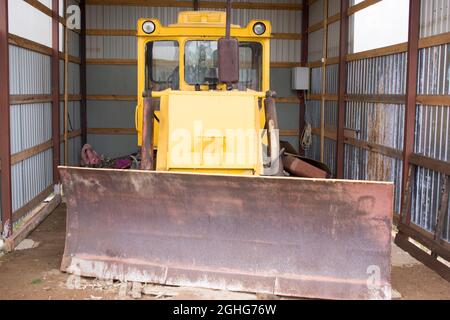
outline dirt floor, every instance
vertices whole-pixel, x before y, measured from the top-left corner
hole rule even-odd
[[[134,291],[125,284],[91,279],[83,279],[77,283],[76,279],[58,271],[64,247],[65,229],[65,207],[61,204],[28,238],[39,244],[35,248],[23,250],[17,250],[12,253],[0,257],[0,300],[11,299],[86,299],[90,300],[111,299],[134,299],[129,295]],[[401,299],[443,299],[450,300],[450,283],[394,245],[392,256],[392,286],[401,295]],[[199,289],[192,289],[147,285],[143,290],[142,299],[267,299],[280,297]],[[139,298],[140,293],[136,293],[135,298]]]

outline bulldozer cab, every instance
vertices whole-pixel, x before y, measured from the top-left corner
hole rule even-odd
[[[139,81],[138,96],[145,90],[160,91],[168,89],[185,91],[228,90],[219,80],[218,41],[224,34],[226,16],[224,12],[194,11],[196,12],[180,12],[178,19],[178,23],[163,27],[157,19],[140,19],[138,23],[138,67]],[[237,38],[239,42],[239,82],[233,85],[232,89],[242,91],[250,90],[264,92],[269,90],[269,62],[271,27],[268,21],[253,20],[246,27],[242,28],[236,25],[231,25],[231,36]]]
[[[226,84],[219,82],[218,42],[224,35],[226,16],[225,12],[193,11],[195,12],[180,12],[178,19],[178,23],[163,27],[157,19],[140,19],[137,26],[138,46],[138,116],[142,115],[143,98],[141,93],[148,90],[159,92],[167,89],[185,91],[227,90]],[[233,85],[232,90],[245,91],[250,90],[258,92],[265,92],[269,90],[270,46],[271,27],[269,21],[252,20],[245,28],[235,25],[231,25],[231,35],[239,40],[239,82]],[[137,121],[138,125],[142,121]]]

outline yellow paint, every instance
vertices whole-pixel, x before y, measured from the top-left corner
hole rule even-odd
[[[139,19],[137,27],[138,47],[138,104],[136,110],[136,126],[138,133],[138,144],[141,145],[142,137],[143,92],[145,88],[145,48],[148,41],[169,40],[177,41],[179,45],[179,67],[180,91],[166,90],[152,93],[153,98],[160,98],[160,109],[157,114],[159,122],[155,121],[155,145],[158,149],[157,160],[157,170],[167,171],[168,170],[184,172],[188,171],[241,174],[262,174],[261,157],[261,144],[265,140],[256,139],[252,148],[247,148],[247,154],[236,163],[224,160],[225,158],[229,160],[233,150],[231,139],[225,132],[230,129],[239,130],[251,130],[257,132],[264,127],[265,119],[264,108],[260,108],[258,103],[269,89],[270,47],[271,27],[270,22],[262,20],[253,20],[245,27],[231,26],[231,35],[240,41],[260,43],[262,47],[262,92],[248,90],[244,92],[235,90],[227,92],[223,85],[219,85],[216,91],[208,91],[204,85],[201,91],[195,91],[195,87],[184,82],[184,50],[186,42],[192,40],[217,40],[225,35],[225,24],[226,16],[224,12],[194,11],[190,12],[181,12],[178,17],[178,23],[163,27],[157,19]],[[173,136],[184,130],[192,137],[191,150],[194,155],[189,159],[175,156],[180,145]],[[253,33],[253,25],[257,22],[263,22],[266,26],[266,32],[259,36]],[[156,27],[155,32],[150,35],[143,32],[142,24],[147,21],[152,21]],[[203,123],[201,133],[195,133],[197,122]]]

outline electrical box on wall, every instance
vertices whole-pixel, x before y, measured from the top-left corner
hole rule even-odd
[[[292,69],[292,89],[295,90],[309,90],[310,82],[310,71],[308,67],[297,67]]]

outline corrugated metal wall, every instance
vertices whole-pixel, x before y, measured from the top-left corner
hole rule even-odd
[[[311,72],[311,80],[310,97],[307,103],[306,114],[306,121],[311,124],[313,131],[312,144],[306,151],[306,156],[319,161],[323,158],[323,161],[331,170],[334,176],[336,173],[336,141],[332,136],[336,134],[337,120],[337,100],[339,69],[339,65],[334,62],[331,64],[329,60],[339,56],[340,20],[326,24],[326,31],[322,24],[320,29],[309,32],[308,55],[308,62],[312,65]],[[339,14],[340,10],[340,0],[320,0],[314,2],[310,7],[309,18],[309,27],[312,28],[323,22],[325,10],[328,15],[327,20]],[[320,133],[322,112],[325,129],[328,134],[323,141],[323,156],[321,150],[321,142]],[[326,44],[326,48],[324,48],[324,38],[325,34],[327,35]]]
[[[98,36],[88,35],[87,40],[87,58],[90,62],[87,68],[87,80],[88,102],[87,112],[88,118],[88,128],[106,128],[110,129],[125,128],[134,128],[134,119],[135,97],[137,93],[136,82],[137,77],[136,66],[133,62],[137,57],[136,38],[132,36]],[[144,17],[157,17],[164,26],[176,22],[179,11],[193,10],[190,8],[147,7],[135,6],[87,5],[87,29],[130,30],[135,30],[138,19]],[[266,19],[271,21],[273,33],[301,33],[301,10],[294,10],[232,9],[233,23],[245,26],[253,19]],[[115,157],[137,151],[136,136],[128,134],[93,134],[91,130],[87,140],[101,153],[110,157]],[[301,40],[274,39],[271,46],[271,62],[293,63],[300,64]],[[281,68],[271,68],[271,81],[272,89],[276,91],[279,97],[295,97],[296,93],[291,90],[291,67],[285,66]],[[298,130],[298,103],[279,103],[278,111],[280,126],[283,130]],[[282,138],[290,141],[294,146],[298,146],[298,134]],[[276,3],[301,3],[301,0],[281,1],[267,0],[259,2]],[[102,98],[102,96],[119,95],[129,97],[118,99]],[[115,63],[104,62],[110,60],[115,58]],[[100,59],[95,62],[91,59]],[[126,62],[125,59],[133,60]]]
[[[370,58],[358,58],[347,63],[347,94],[354,97],[346,103],[345,118],[346,136],[352,135],[353,142],[347,141],[344,152],[344,177],[350,179],[394,181],[395,185],[395,212],[400,212],[402,189],[402,155],[404,139],[405,104],[400,102],[406,94],[407,53],[398,53]],[[450,162],[450,106],[442,105],[425,105],[417,104],[415,136],[415,153],[435,159]],[[450,92],[450,43],[422,49],[419,54],[418,95],[448,96]],[[412,222],[430,232],[434,231],[440,200],[443,177],[441,173],[425,168],[419,167],[416,172],[412,203]],[[314,96],[308,101],[306,120],[316,129],[312,145],[307,151],[307,155],[320,161],[321,153],[320,129],[321,117],[322,67],[317,67],[317,63],[322,57],[323,31],[313,31],[308,39],[317,43],[310,45],[309,60],[314,66],[311,71],[312,80],[310,93]],[[450,31],[450,2],[443,0],[422,0],[421,5],[421,21],[420,32],[421,38],[439,35]],[[338,54],[339,21],[328,25],[328,44],[327,53],[329,58]],[[325,81],[327,94],[337,94],[338,65],[328,65],[326,69]],[[327,100],[324,107],[325,128],[328,132],[336,127],[336,102]],[[326,135],[323,152],[324,162],[331,166],[335,165],[335,140]],[[319,23],[323,16],[323,1],[317,1],[311,6],[310,19],[310,26]],[[450,221],[448,212],[445,221],[444,239],[450,240]],[[329,16],[339,11],[339,7],[329,2]],[[384,102],[371,102],[366,100],[395,98],[400,101]],[[351,29],[348,36],[352,36]]]
[[[450,162],[450,106],[438,106],[417,104],[414,152],[431,158]],[[413,189],[412,210],[411,221],[429,232],[435,232],[435,224],[440,202],[443,177],[441,173],[418,166],[415,179],[416,183]],[[418,95],[450,95],[450,45],[447,44],[419,50]],[[441,0],[422,1],[421,12],[421,25],[420,34],[422,38],[436,35],[450,31],[450,2]],[[450,208],[444,223],[443,238],[450,242]]]
[[[26,34],[21,33],[19,36],[44,46],[43,52],[21,44],[9,46],[9,75],[11,104],[10,109],[10,134],[12,162],[11,174],[12,178],[12,200],[13,220],[16,227],[32,208],[27,206],[31,201],[52,189],[53,179],[53,151],[51,143],[52,137],[52,104],[48,97],[51,95],[51,56],[44,53],[48,48],[48,42],[40,43],[34,33]],[[13,17],[21,17],[21,19],[33,19],[35,14],[45,25],[45,30],[51,23],[51,18],[24,1],[20,6],[10,6],[10,33],[14,34],[15,30],[21,30],[15,25],[21,22]],[[80,94],[80,76],[79,63],[69,63],[69,82],[70,94],[76,95]],[[80,129],[80,101],[71,101],[69,107],[71,124],[74,130]],[[79,163],[79,155],[81,147],[80,137],[76,137],[70,140],[70,159],[69,163],[75,165]],[[79,34],[69,30],[70,56],[79,57]],[[61,94],[64,94],[64,62],[60,60],[60,82]],[[63,132],[64,113],[63,103],[61,103],[61,135]],[[23,96],[32,100],[29,102],[13,102],[24,100]],[[34,102],[33,99],[37,97],[41,100],[46,102]],[[27,16],[23,16],[21,10],[26,10]],[[35,148],[42,151],[35,153]],[[62,44],[63,37],[59,40]],[[60,13],[64,11],[62,6]]]
[[[10,83],[10,95],[51,94],[51,68],[50,57],[30,50],[11,45],[9,49]],[[18,104],[10,106],[11,147],[11,154],[13,155],[39,145],[50,140],[52,135],[51,122],[52,116],[51,103],[32,103],[28,104]],[[53,180],[52,163],[52,148],[12,165],[11,173],[12,177],[12,208],[13,212],[17,211],[52,184]],[[16,12],[11,14],[21,14]]]
[[[79,96],[81,92],[80,87],[80,63],[68,62],[68,91],[69,95],[75,97]],[[69,99],[68,108],[68,128],[69,132],[81,130],[81,124],[80,113],[81,103],[79,98]],[[81,136],[80,135],[68,139],[68,165],[80,165]],[[68,34],[68,51],[70,56],[78,58],[80,57],[80,50],[79,45],[80,43],[79,34],[69,29]],[[60,94],[64,95],[65,84],[64,81],[64,68],[65,70],[64,60],[60,60]],[[64,133],[64,98],[60,103],[60,132],[62,136]],[[65,164],[64,139],[61,139],[60,153],[61,155],[60,160],[61,164]]]

